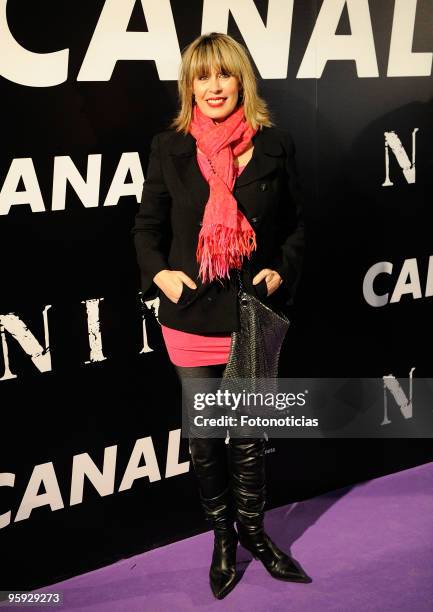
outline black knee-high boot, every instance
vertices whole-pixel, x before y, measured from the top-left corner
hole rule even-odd
[[[234,528],[234,515],[229,486],[227,459],[227,446],[221,438],[190,438],[190,450],[195,473],[198,479],[201,502],[207,519],[211,524],[214,531],[214,546],[212,560],[209,575],[211,589],[216,599],[222,599],[233,589],[236,583],[236,550],[238,542],[237,532]]]
[[[278,548],[265,532],[263,526],[266,497],[265,466],[265,443],[264,439],[231,438],[229,446],[230,467],[233,497],[236,509],[237,527],[240,544],[252,553],[255,558],[260,560],[271,575],[275,578],[286,581],[305,582],[311,582],[310,578],[298,567],[290,557]]]

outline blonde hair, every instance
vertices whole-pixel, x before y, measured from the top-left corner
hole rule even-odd
[[[180,107],[177,115],[169,126],[179,132],[188,133],[193,111],[193,82],[195,77],[209,73],[211,67],[236,77],[239,85],[239,103],[243,103],[245,119],[253,128],[269,127],[273,125],[266,102],[257,93],[257,83],[252,64],[245,48],[231,37],[222,33],[212,32],[198,37],[184,49],[179,71],[178,88]]]

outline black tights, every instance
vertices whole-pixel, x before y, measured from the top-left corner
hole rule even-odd
[[[226,365],[225,363],[222,364],[199,366],[186,367],[182,366],[174,366],[178,375],[180,379],[188,377],[211,378],[221,378],[225,369]]]
[[[201,494],[207,498],[212,498],[218,495],[227,488],[229,481],[229,476],[227,454],[227,446],[223,438],[195,438],[189,437],[190,447],[194,445],[194,453],[191,453],[194,469],[199,479]],[[219,364],[215,365],[187,367],[175,366],[176,371],[181,383],[188,378],[213,378],[217,379],[222,377],[226,364]],[[184,386],[184,392],[189,390]]]

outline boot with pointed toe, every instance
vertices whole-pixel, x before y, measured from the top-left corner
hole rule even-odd
[[[235,518],[229,485],[227,462],[227,447],[222,439],[210,439],[190,438],[190,451],[195,473],[199,483],[200,498],[206,519],[211,525],[214,531],[214,545],[211,565],[209,572],[209,579],[212,592],[217,599],[223,599],[235,586],[237,581],[236,564],[236,551],[238,543],[238,538],[234,525]]]
[[[231,484],[236,512],[236,522],[240,544],[262,563],[271,576],[279,580],[308,583],[312,580],[290,556],[279,549],[264,530],[264,509],[266,501],[265,466],[265,439],[237,439],[231,438],[229,446],[231,479]]]
[[[209,572],[209,577],[211,589],[214,595],[218,599],[223,599],[235,586],[237,577],[236,568],[236,553],[238,541],[238,537],[233,524],[233,518],[230,511],[230,492],[228,488],[220,495],[212,499],[201,498],[202,504],[205,511],[206,517],[212,524],[214,532],[214,545],[211,565]]]

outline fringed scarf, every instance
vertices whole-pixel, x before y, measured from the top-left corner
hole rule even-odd
[[[238,208],[236,200],[232,194],[236,178],[234,159],[246,150],[257,129],[253,129],[245,120],[243,106],[241,106],[222,122],[215,124],[213,120],[202,113],[195,104],[189,131],[195,139],[197,146],[208,158],[212,171],[208,179],[210,194],[204,213],[201,230],[199,234],[196,256],[200,266],[199,270],[203,283],[207,280],[230,278],[229,269],[241,269],[243,257],[249,257],[256,248],[256,239],[255,232],[246,218]]]

